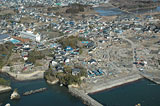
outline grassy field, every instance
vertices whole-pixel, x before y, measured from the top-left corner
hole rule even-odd
[[[12,43],[8,42],[2,45],[0,45],[0,68],[2,68],[6,63],[7,65],[8,60],[12,53],[12,49],[14,46]]]

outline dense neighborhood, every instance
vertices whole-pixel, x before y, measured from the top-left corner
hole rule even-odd
[[[151,79],[157,78],[157,82],[159,82],[160,56],[160,20],[158,16],[149,14],[140,15],[134,14],[129,14],[117,16],[108,20],[96,13],[91,15],[95,7],[108,2],[107,0],[86,0],[88,1],[80,0],[55,0],[54,2],[49,0],[4,0],[0,2],[0,72],[7,73],[15,79],[23,81],[26,80],[30,80],[42,78],[46,79],[48,83],[53,84],[58,83],[62,86],[73,87],[82,90],[86,93],[92,93],[104,89],[106,84],[110,86],[109,82],[118,83],[122,81],[121,78],[127,78],[124,80],[128,81],[137,80],[143,77],[151,77]],[[0,85],[9,85],[9,81],[4,81],[4,79],[0,79]],[[61,10],[63,12],[58,14],[57,9]]]

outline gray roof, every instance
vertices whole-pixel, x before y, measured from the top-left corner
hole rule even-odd
[[[0,34],[0,40],[2,40],[8,38],[10,36],[7,34]]]

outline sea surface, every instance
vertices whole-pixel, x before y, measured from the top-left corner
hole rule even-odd
[[[122,15],[126,15],[129,14],[123,11],[118,8],[113,8],[99,7],[95,7],[94,10],[101,16],[117,16]],[[160,12],[160,6],[158,6],[154,9],[149,9],[134,11],[132,11],[132,13],[137,14],[149,13],[156,12]]]
[[[61,87],[58,85],[53,85],[55,86],[49,85],[44,81],[46,80],[37,80],[33,81],[28,81],[22,82],[12,81],[12,83],[11,85],[13,89],[16,89],[17,87],[19,94],[20,92],[21,98],[20,100],[10,100],[10,96],[13,91],[12,92],[0,94],[0,103],[4,103],[3,104],[2,106],[3,106],[8,103],[12,104],[10,105],[13,106],[84,106],[81,100],[72,96],[68,91],[66,87]],[[38,89],[43,87],[47,87],[49,89],[43,92],[38,93],[26,96],[22,96],[23,93],[30,90],[33,90]]]

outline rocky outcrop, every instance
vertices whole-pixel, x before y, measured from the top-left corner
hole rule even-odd
[[[0,93],[2,93],[11,91],[12,88],[9,86],[4,86],[0,85]]]
[[[15,89],[13,93],[12,93],[10,98],[11,100],[16,99],[20,99],[20,95],[19,94]]]
[[[5,106],[11,106],[8,102]]]
[[[68,85],[68,88],[72,87],[73,88],[78,88],[80,86],[77,84],[70,84],[72,85]]]
[[[51,81],[47,80],[47,83],[53,85],[59,82],[59,80],[58,79]]]

